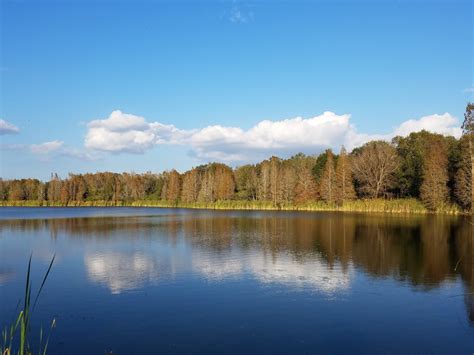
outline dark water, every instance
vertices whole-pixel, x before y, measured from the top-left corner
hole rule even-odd
[[[0,322],[3,326],[14,317],[16,306],[23,292],[28,256],[33,252],[33,289],[37,288],[53,254],[58,257],[33,317],[33,343],[37,342],[40,324],[47,327],[53,317],[58,320],[50,345],[51,354],[103,354],[108,350],[118,354],[175,353],[418,353],[472,354],[474,350],[474,249],[471,226],[463,217],[415,216],[411,217],[355,214],[264,212],[220,212],[162,209],[94,208],[42,209],[0,208]]]

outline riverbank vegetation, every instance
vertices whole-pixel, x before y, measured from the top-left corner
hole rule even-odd
[[[157,173],[148,172],[144,174],[103,172],[83,174],[71,174],[62,180],[57,174],[53,174],[49,182],[42,182],[36,179],[0,180],[0,204],[15,206],[145,206],[234,209],[330,210],[388,212],[427,212],[458,213],[471,211],[473,196],[473,105],[468,103],[463,126],[463,136],[459,139],[423,131],[412,133],[406,137],[395,137],[391,143],[383,141],[371,141],[349,153],[342,147],[338,155],[328,150],[316,156],[298,154],[288,159],[282,159],[274,156],[257,164],[240,166],[234,169],[222,163],[212,163],[195,167],[183,173],[174,170]]]

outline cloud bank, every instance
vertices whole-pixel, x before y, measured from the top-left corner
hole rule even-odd
[[[14,134],[19,132],[19,128],[16,126],[2,119],[0,119],[0,135],[10,134]]]
[[[87,132],[85,140],[85,147],[92,150],[109,152],[117,154],[126,152],[140,154],[160,144],[185,145],[191,147],[191,154],[200,160],[209,161],[238,162],[257,161],[272,154],[286,156],[300,152],[311,154],[330,148],[337,150],[343,145],[350,150],[367,142],[376,139],[389,140],[396,136],[404,136],[423,129],[436,133],[458,137],[462,134],[457,119],[448,113],[425,116],[418,119],[411,119],[404,122],[387,134],[368,134],[360,132],[350,121],[352,115],[346,114],[339,115],[328,110],[321,115],[310,118],[299,117],[274,121],[264,120],[247,130],[241,128],[218,125],[208,126],[200,129],[182,130],[172,125],[168,125],[157,122],[148,122],[144,117],[124,113],[118,110],[112,112],[108,118],[91,121],[87,126]]]

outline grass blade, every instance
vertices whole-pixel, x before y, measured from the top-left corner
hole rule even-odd
[[[35,299],[35,301],[33,305],[32,311],[35,309],[36,305],[42,290],[50,272],[54,262],[56,254],[54,254],[52,259],[50,263],[47,271],[44,277],[39,290]]]

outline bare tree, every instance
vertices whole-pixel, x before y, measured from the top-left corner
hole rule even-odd
[[[358,183],[359,192],[372,198],[375,198],[387,195],[389,189],[394,187],[396,182],[394,175],[397,170],[399,165],[399,161],[396,150],[393,146],[383,141],[373,141],[366,144],[356,151],[352,159],[352,169],[354,176]]]

